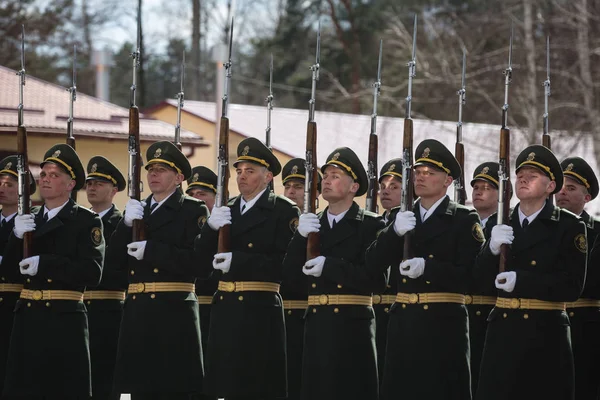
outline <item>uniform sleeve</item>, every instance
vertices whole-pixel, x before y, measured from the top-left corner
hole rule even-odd
[[[148,240],[145,251],[144,260],[149,262],[152,267],[159,267],[176,274],[201,278],[206,278],[208,275],[199,263],[195,262],[194,245],[195,238],[199,235],[208,217],[209,213],[208,208],[202,203],[194,203],[185,203],[186,208],[181,211],[185,214],[181,220],[184,222],[183,227],[183,241],[176,244],[171,244],[156,240]]]
[[[468,289],[476,258],[484,241],[483,230],[482,230],[479,217],[475,211],[472,211],[458,219],[455,219],[454,224],[458,225],[453,233],[456,239],[455,256],[452,262],[438,260],[434,258],[426,258],[423,278],[443,290],[455,293],[465,293]]]
[[[96,214],[78,218],[75,223],[79,224],[76,238],[76,242],[71,244],[76,250],[74,257],[56,254],[40,254],[40,259],[38,273],[40,277],[66,283],[76,286],[97,286],[100,281],[105,252],[105,243],[102,231],[102,222],[99,216]]]
[[[390,221],[387,226],[378,232],[376,240],[372,242],[368,249],[366,251],[366,267],[373,272],[387,272],[389,266],[398,267],[402,259],[403,253],[404,239],[396,234],[393,227],[393,221]]]
[[[129,261],[127,251],[127,244],[132,242],[133,229],[124,224],[124,219],[121,219],[111,237],[108,244],[106,253],[105,264],[109,269],[118,271],[127,270]]]
[[[297,230],[289,243],[283,262],[283,279],[287,285],[291,286],[297,293],[305,293],[307,290],[307,276],[302,272],[302,268],[306,261],[307,241]]]

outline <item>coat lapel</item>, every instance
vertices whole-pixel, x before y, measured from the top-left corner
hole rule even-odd
[[[269,216],[268,210],[272,210],[274,208],[275,204],[276,195],[268,190],[265,191],[253,206],[243,214],[241,214],[240,209],[241,196],[238,196],[233,205],[231,234],[233,237],[241,234],[263,223]]]
[[[517,253],[526,250],[540,242],[547,241],[552,234],[553,230],[548,227],[558,219],[559,209],[554,207],[553,203],[547,202],[544,208],[532,222],[528,226],[526,231],[523,231],[519,218],[518,209],[518,205],[511,216],[511,221],[514,231],[515,238],[512,247],[512,252]]]
[[[414,211],[417,221],[414,237],[414,239],[417,243],[421,242],[425,242],[443,234],[452,227],[447,222],[447,217],[455,215],[456,208],[456,204],[450,201],[449,197],[447,195],[445,198],[427,219],[423,222],[421,221],[420,210],[420,202],[416,204]]]
[[[65,222],[73,218],[77,211],[78,206],[71,198],[69,200],[56,216],[41,225],[39,229],[35,229],[34,238],[42,236],[51,232],[64,225],[64,221]],[[36,217],[36,223],[41,222],[43,217],[44,207],[41,207]]]
[[[149,231],[156,231],[166,224],[173,221],[174,215],[181,206],[183,201],[183,194],[177,189],[162,205],[151,214],[146,217],[146,223]],[[149,207],[152,198],[147,199],[147,207]]]
[[[353,203],[348,211],[340,221],[336,223],[335,227],[330,228],[327,213],[328,207],[323,213],[321,220],[321,249],[324,250],[334,246],[355,234],[357,224],[356,221],[362,221],[362,216],[359,212],[360,208],[356,202]]]

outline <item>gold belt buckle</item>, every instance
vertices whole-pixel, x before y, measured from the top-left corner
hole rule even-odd
[[[408,300],[410,304],[415,304],[419,301],[419,297],[418,294],[413,294],[415,293],[408,295]]]
[[[510,303],[510,308],[513,309],[518,309],[520,307],[520,303],[521,303],[519,299],[515,298],[513,298]]]
[[[468,305],[472,304],[473,302],[473,296],[469,295],[466,295],[465,298],[465,304]]]
[[[145,284],[142,282],[138,282],[140,283],[137,283],[136,291],[139,293],[143,293],[145,290]]]
[[[43,292],[39,290],[35,290],[32,294],[32,299],[38,301],[42,299],[43,297]]]
[[[319,304],[322,305],[327,305],[329,303],[329,299],[328,295],[324,294],[323,294],[319,296]]]
[[[234,292],[235,290],[235,283],[233,282],[222,282],[226,285],[223,286],[223,291],[228,292]]]

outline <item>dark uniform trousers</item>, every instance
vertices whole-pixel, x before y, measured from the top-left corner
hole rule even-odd
[[[386,353],[381,398],[387,400],[402,398],[418,400],[445,399],[467,400],[471,398],[467,310],[464,303],[456,302],[431,303],[421,302],[421,294],[432,293],[457,299],[464,298],[473,264],[484,239],[477,213],[452,201],[447,196],[425,221],[421,221],[419,203],[415,204],[414,210],[417,220],[416,228],[411,235],[411,246],[414,257],[425,258],[425,267],[423,275],[415,279],[398,274],[397,292],[416,298],[416,302],[408,304],[397,302],[390,308]],[[402,258],[403,238],[396,235],[392,222],[380,234],[367,253],[367,266],[381,270],[391,266],[398,269]]]
[[[125,292],[127,288],[127,271],[118,271],[104,267],[101,282],[97,287],[90,287],[85,290],[89,292],[84,300],[88,313],[92,386],[92,400],[120,400],[120,394],[114,392],[113,385],[113,377],[116,360],[119,330],[122,316],[123,300],[113,299],[98,299],[94,297],[94,291],[109,291],[113,293]],[[122,214],[114,204],[111,209],[102,217],[103,233],[107,247],[111,236],[122,218]]]
[[[118,225],[109,244],[106,268],[126,270],[129,278],[129,290],[125,302],[120,330],[115,373],[115,387],[117,393],[130,393],[139,398],[162,395],[174,398],[201,394],[203,386],[203,367],[198,303],[193,284],[197,277],[206,277],[194,259],[193,243],[208,215],[208,210],[205,204],[176,190],[161,206],[150,213],[151,196],[147,198],[144,220],[147,242],[143,260],[137,260],[127,254],[127,244],[132,241],[132,229],[124,224],[123,219]]]
[[[567,211],[559,209],[548,202],[524,233],[522,229],[516,207],[510,218],[515,237],[510,249],[506,267],[506,271],[517,271],[516,288],[510,293],[499,291],[499,301],[506,302],[509,306],[495,307],[488,318],[488,327],[480,371],[479,383],[476,395],[476,400],[528,400],[532,399],[561,400],[574,399],[574,375],[569,318],[564,310],[564,302],[575,301],[583,289],[586,267],[586,225],[577,217]],[[478,257],[475,276],[486,281],[493,281],[498,272],[499,256],[492,255],[488,241]],[[543,303],[544,309],[527,300],[539,300],[550,303]]]
[[[373,309],[369,304],[373,292],[382,292],[385,287],[385,271],[372,272],[365,266],[365,251],[375,238],[378,231],[384,227],[381,217],[359,208],[354,202],[345,215],[334,227],[330,228],[326,210],[320,214],[320,254],[326,257],[322,276],[308,278],[308,299],[318,299],[315,305],[314,300],[306,311],[305,324],[301,399],[306,400],[378,400],[378,380],[375,341],[375,317]],[[307,239],[297,233],[289,245],[284,264],[284,274],[289,281],[303,280],[302,268],[306,260]],[[337,295],[347,298],[367,300],[365,304],[336,304]]]
[[[582,307],[571,307],[568,303],[567,310],[571,324],[571,337],[575,368],[575,400],[600,400],[600,307],[596,306]],[[581,216],[586,224],[588,239],[588,260],[585,287],[579,299],[600,302],[600,239],[598,234],[600,230],[600,223],[584,211]]]
[[[211,310],[205,381],[205,394],[229,399],[244,396],[263,399],[285,398],[287,394],[285,342],[285,328],[282,299],[278,292],[271,290],[257,291],[241,290],[233,282],[257,282],[273,288],[282,281],[282,262],[289,242],[297,226],[299,210],[290,200],[265,190],[252,207],[242,215],[240,209],[241,196],[231,199],[228,205],[231,209],[232,220],[230,235],[232,258],[230,270],[225,274],[215,270],[216,275],[226,286],[214,294]],[[205,225],[196,241],[195,248],[199,264],[212,271],[213,257],[217,250],[218,233]]]
[[[33,245],[32,254],[40,256],[37,275],[25,277],[24,289],[29,291],[31,298],[22,298],[17,301],[9,351],[4,391],[6,396],[65,398],[87,399],[91,394],[91,385],[87,312],[83,301],[75,299],[84,292],[85,286],[96,286],[100,280],[105,247],[101,219],[94,213],[69,200],[54,218],[42,224],[43,208],[35,216],[37,226],[32,238]],[[1,266],[19,271],[18,263],[22,258],[23,241],[12,234]],[[72,300],[57,300],[51,296],[59,293],[72,295]]]
[[[281,293],[283,300],[285,320],[286,338],[287,371],[288,393],[287,400],[299,400],[300,396],[302,379],[302,363],[304,340],[305,314],[307,306],[301,308],[296,305],[291,306],[295,302],[299,302],[296,304],[306,304],[308,295],[306,290],[307,286],[307,279],[302,279],[303,283],[302,287],[303,292],[291,289],[292,283],[284,279],[281,288]],[[291,307],[287,307],[288,303]]]

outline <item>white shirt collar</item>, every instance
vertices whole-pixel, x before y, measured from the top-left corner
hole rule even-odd
[[[337,215],[334,215],[327,211],[327,215],[330,226],[331,227],[333,227],[333,223],[335,220],[336,224],[345,216],[349,209]]]
[[[240,206],[240,208],[241,214],[245,214],[259,199],[264,193],[267,189],[268,188],[265,188],[256,196],[251,200],[246,202],[242,195],[241,197]],[[245,204],[245,209],[244,207]]]
[[[430,217],[436,209],[446,197],[447,196],[443,196],[431,206],[428,210],[426,209],[422,206],[420,200],[419,203],[420,213],[421,217],[421,221],[425,223],[426,219]]]
[[[104,210],[98,213],[96,214],[98,214],[100,218],[102,218],[110,211],[114,208],[114,203],[112,206],[107,209]]]
[[[52,209],[53,210],[48,210],[48,209],[44,204],[44,215],[48,214],[47,215],[47,219],[48,221],[55,217],[69,201],[68,199],[67,201],[60,206]]]
[[[485,226],[490,217],[489,216],[487,217],[482,220],[481,221],[481,225],[484,226]]]
[[[6,216],[0,213],[0,218],[4,224],[4,222],[9,222],[17,213],[18,212],[14,212],[13,214]]]
[[[526,215],[522,212],[520,207],[518,207],[518,210],[519,220],[522,227],[523,223],[523,222],[526,217],[530,225],[538,215],[543,209],[545,207],[545,203],[540,209],[529,216],[524,216]]]
[[[155,212],[160,206],[174,194],[177,189],[174,190],[174,191],[162,200],[159,202],[156,201],[152,195],[150,207],[151,205],[151,208],[153,204],[157,203],[157,205],[151,212],[151,214]]]

